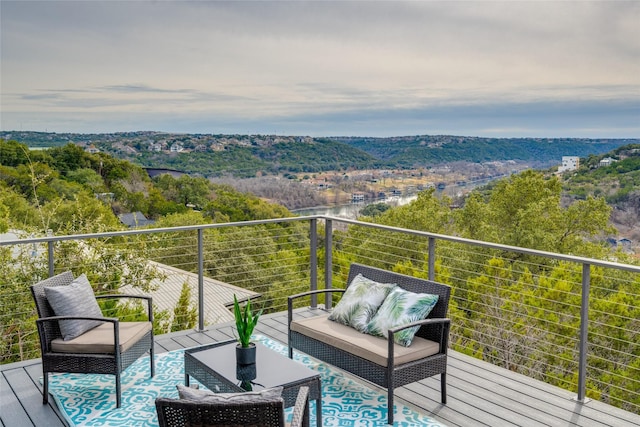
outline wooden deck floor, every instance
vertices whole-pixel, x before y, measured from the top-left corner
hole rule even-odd
[[[451,427],[458,426],[520,426],[525,427],[548,426],[567,426],[590,427],[596,426],[625,427],[640,427],[640,416],[594,401],[583,404],[576,402],[572,393],[452,351],[449,355],[449,367],[447,379],[448,402],[446,406],[439,403],[440,392],[439,376],[411,384],[395,390],[397,400]],[[43,405],[39,378],[42,374],[39,359],[0,366],[0,422],[3,427],[20,427],[24,426],[53,427],[66,425],[51,398],[49,405]],[[158,353],[233,338],[232,325],[214,325],[204,332],[186,331],[156,337],[156,349]],[[262,317],[256,332],[285,343],[287,339],[286,312]],[[314,315],[314,312],[305,310],[300,315]]]

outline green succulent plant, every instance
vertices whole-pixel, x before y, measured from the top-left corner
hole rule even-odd
[[[247,300],[243,310],[242,310],[235,294],[234,295],[234,312],[237,332],[238,336],[237,338],[242,348],[246,348],[250,346],[251,338],[254,329],[258,322],[259,318],[262,313],[262,309],[255,314],[252,313],[250,300]]]

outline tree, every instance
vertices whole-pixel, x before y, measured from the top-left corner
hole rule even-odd
[[[173,312],[173,320],[171,326],[171,332],[186,330],[195,327],[197,320],[197,309],[191,303],[191,290],[188,282],[183,282],[181,293]]]

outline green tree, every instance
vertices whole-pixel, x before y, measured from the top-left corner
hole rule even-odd
[[[183,282],[181,293],[173,312],[173,320],[171,326],[171,332],[186,330],[195,327],[197,320],[197,310],[191,303],[191,289],[188,282]]]

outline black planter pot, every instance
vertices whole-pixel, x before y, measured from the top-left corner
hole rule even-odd
[[[256,347],[255,343],[250,343],[248,348],[243,347],[239,344],[237,344],[236,349],[236,360],[238,365],[250,365],[256,363]]]
[[[253,391],[253,380],[255,380],[257,376],[257,368],[255,364],[250,364],[246,365],[236,364],[236,378],[240,381],[239,386],[246,391]]]

